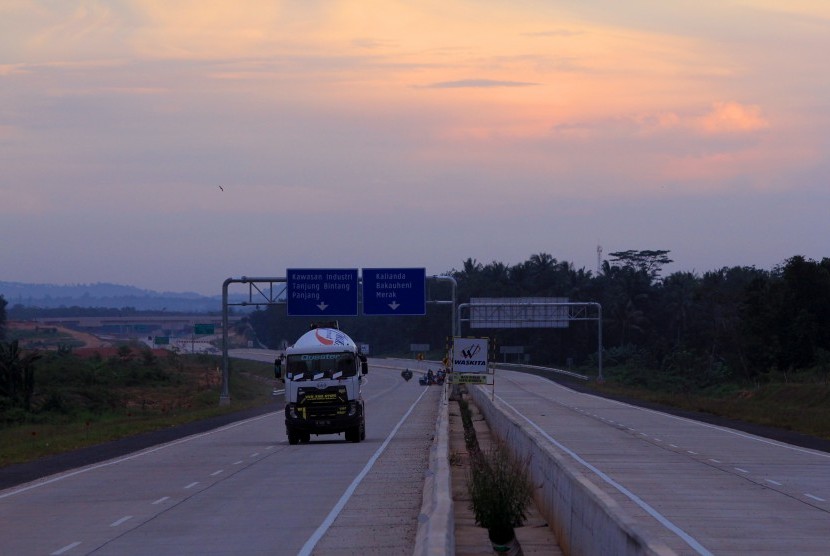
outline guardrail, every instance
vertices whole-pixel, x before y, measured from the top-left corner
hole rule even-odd
[[[528,372],[542,376],[546,376],[552,374],[557,374],[587,381],[590,377],[584,375],[561,369],[523,364],[501,363],[496,363],[496,368],[505,368],[509,370],[514,370]]]

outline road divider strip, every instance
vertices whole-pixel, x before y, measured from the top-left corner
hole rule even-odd
[[[315,531],[307,541],[299,552],[297,556],[310,556],[313,550],[334,522],[360,484],[385,450],[398,431],[428,390],[424,390],[409,408],[389,434],[381,445],[354,479],[319,527]]]
[[[538,502],[541,511],[551,525],[564,553],[585,554],[669,555],[676,553],[664,543],[646,536],[617,503],[595,485],[581,472],[553,450],[554,446],[562,450],[552,438],[502,399],[491,400],[489,388],[473,387],[470,392],[476,404],[484,415],[492,431],[523,459],[528,459],[533,482],[542,486]],[[688,536],[694,550],[699,554],[709,556],[710,552]]]

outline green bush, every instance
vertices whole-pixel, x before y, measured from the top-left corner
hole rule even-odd
[[[468,479],[468,487],[471,498],[471,505],[476,523],[487,529],[491,541],[500,544],[510,541],[514,535],[514,528],[521,526],[526,518],[526,510],[532,498],[533,488],[528,472],[528,461],[518,461],[504,444],[497,443],[490,450],[471,453],[471,464]]]

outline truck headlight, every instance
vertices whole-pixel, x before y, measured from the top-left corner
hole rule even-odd
[[[296,406],[293,404],[288,404],[286,407],[286,412],[289,417],[290,418],[295,419],[299,418],[298,414],[296,410]]]
[[[348,408],[348,416],[351,417],[355,416],[357,413],[358,408],[357,407],[357,402],[353,401],[349,403]]]

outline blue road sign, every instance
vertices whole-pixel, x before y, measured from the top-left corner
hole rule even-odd
[[[358,269],[287,269],[286,307],[288,316],[356,316],[358,312]]]
[[[365,315],[426,315],[426,285],[425,268],[415,268],[367,269],[363,268],[363,311]]]

